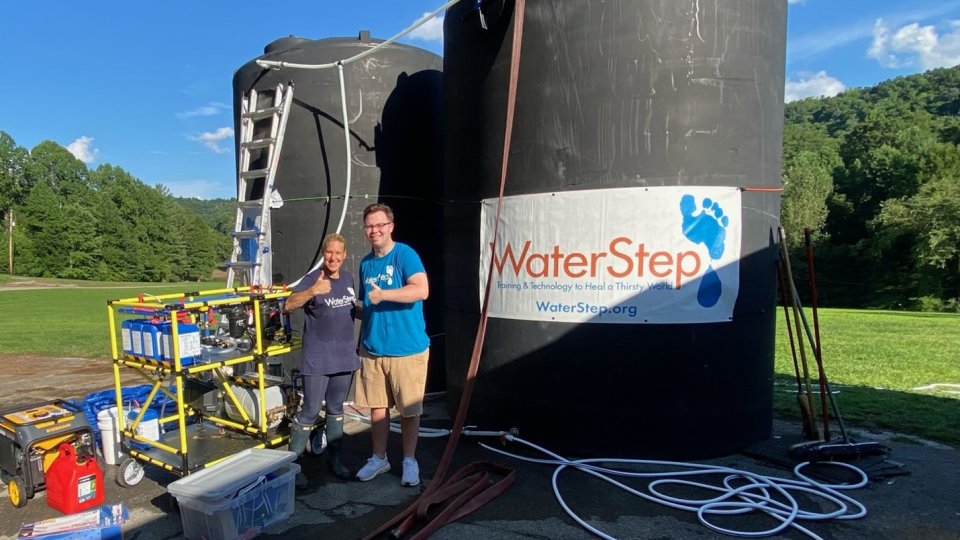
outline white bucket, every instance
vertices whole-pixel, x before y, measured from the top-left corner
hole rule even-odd
[[[117,407],[110,408],[101,410],[97,414],[97,425],[101,438],[101,450],[106,464],[111,465],[117,465],[122,459],[120,440],[119,425],[117,417]]]
[[[147,409],[136,429],[136,434],[141,437],[154,441],[160,440],[160,435],[159,414],[153,409]],[[140,408],[136,408],[129,411],[127,415],[128,420],[127,423],[128,429],[140,412]]]

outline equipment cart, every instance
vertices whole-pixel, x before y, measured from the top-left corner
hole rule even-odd
[[[126,488],[142,481],[146,462],[183,476],[217,463],[227,457],[248,448],[272,448],[285,444],[289,436],[285,420],[296,407],[296,395],[282,369],[281,356],[301,347],[290,329],[289,316],[283,313],[283,302],[292,293],[284,288],[241,287],[165,295],[137,297],[107,301],[115,391],[117,396],[118,420],[123,451],[129,456],[121,461],[115,481]],[[123,402],[120,383],[121,369],[131,369],[153,386],[144,403],[133,409]]]

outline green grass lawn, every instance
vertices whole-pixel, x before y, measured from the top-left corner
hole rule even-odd
[[[833,309],[820,309],[819,313],[824,366],[846,424],[910,434],[960,447],[960,396],[958,387],[941,387],[931,390],[918,390],[919,387],[938,384],[960,384],[960,316],[949,314]],[[775,411],[778,416],[798,418],[795,373],[783,316],[779,312],[775,368],[776,377]],[[816,365],[808,348],[808,363],[812,379],[816,379]],[[813,324],[809,309],[806,318]]]
[[[110,283],[28,278],[46,285],[57,285],[53,288],[0,291],[0,353],[68,357],[110,358],[109,333],[107,325],[107,300],[134,297],[141,293],[168,294],[184,291],[208,290],[223,287],[223,282],[161,284],[139,283]]]
[[[960,384],[960,315],[832,309],[821,309],[819,313],[825,368],[848,427],[889,430],[960,447],[960,394],[950,392],[949,387],[928,391],[916,388],[939,383]],[[49,289],[0,291],[0,353],[48,356],[109,357],[106,300],[133,297],[140,293],[167,294],[176,292],[215,289],[223,286],[223,282],[166,284],[95,283],[35,279],[58,287]],[[780,418],[798,418],[794,370],[782,312],[778,310],[776,335],[774,412]],[[816,379],[816,367],[811,355],[807,355],[811,377]],[[10,279],[0,274],[0,286]]]

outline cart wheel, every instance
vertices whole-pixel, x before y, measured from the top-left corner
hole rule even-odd
[[[13,476],[8,483],[7,487],[8,491],[8,496],[11,503],[15,508],[21,508],[26,506],[28,500],[27,491],[25,488],[25,480],[20,476]]]
[[[144,466],[134,458],[128,457],[121,462],[117,471],[116,478],[116,483],[122,487],[132,487],[138,484],[144,478],[145,472]]]

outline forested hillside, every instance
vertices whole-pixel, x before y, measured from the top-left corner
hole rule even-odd
[[[3,271],[8,272],[8,230],[13,229],[13,271],[19,275],[114,281],[172,281],[208,279],[215,267],[229,259],[230,240],[222,228],[216,229],[216,222],[209,223],[161,186],[150,187],[120,168],[106,163],[91,171],[66,149],[50,141],[43,141],[29,151],[17,145],[7,133],[0,131],[0,210],[3,214]],[[232,201],[220,201],[231,207]],[[207,217],[216,218],[212,211]]]
[[[812,98],[787,104],[785,114],[782,222],[799,261],[805,226],[813,230],[819,300],[828,305],[958,311],[960,291],[960,80],[960,66],[891,80],[870,88],[849,90],[833,98]]]
[[[185,198],[175,198],[174,200],[179,204],[199,215],[204,222],[216,232],[226,235],[230,235],[234,228],[236,215],[236,201],[232,199],[207,199]]]
[[[960,311],[960,66],[887,81],[871,88],[849,90],[833,98],[812,98],[786,104],[783,156],[783,191],[782,218],[800,282],[805,282],[803,228],[811,228],[819,297],[822,305]],[[162,186],[149,187],[120,168],[105,164],[91,171],[60,145],[45,140],[29,152],[0,130],[0,213],[14,217],[15,274],[89,279],[162,281],[203,278],[228,258],[235,203],[229,200],[205,201],[173,198]],[[6,232],[0,232],[6,253]]]

